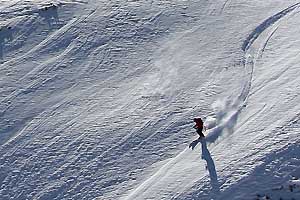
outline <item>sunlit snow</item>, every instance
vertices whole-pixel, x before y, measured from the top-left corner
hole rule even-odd
[[[37,199],[41,200],[76,199],[165,200],[174,199],[228,200],[265,199],[300,199],[300,103],[300,25],[300,2],[293,0],[222,0],[216,1],[196,0],[32,0],[0,0],[0,200],[14,200]],[[193,117],[203,117],[207,130],[205,139],[199,139],[193,127]]]

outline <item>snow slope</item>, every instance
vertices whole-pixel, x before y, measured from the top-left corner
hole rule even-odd
[[[299,20],[300,2],[293,0],[255,0],[251,1],[237,0],[208,1],[204,0],[144,0],[140,1],[130,0],[56,0],[0,1],[0,181],[0,199],[223,199],[262,199],[268,196],[272,199],[287,198],[300,199],[300,190],[295,183],[300,176],[300,148],[299,143],[300,123],[300,94]],[[192,128],[193,116],[205,116],[208,128],[206,141],[198,140]]]

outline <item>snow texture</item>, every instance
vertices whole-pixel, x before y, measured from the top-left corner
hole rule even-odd
[[[299,38],[300,2],[293,0],[221,0],[217,1],[197,0],[30,0],[0,0],[0,200],[10,200],[106,199],[134,200],[191,199],[215,200],[278,199],[300,199],[300,138],[300,69]],[[202,117],[208,130],[204,132],[205,139],[198,138],[193,128],[193,117]]]

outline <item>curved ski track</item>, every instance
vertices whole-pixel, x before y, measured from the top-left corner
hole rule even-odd
[[[189,189],[193,187],[198,188],[197,183],[205,182],[209,175],[204,175],[201,177],[194,178],[194,180],[189,179],[190,183],[182,183],[187,172],[189,172],[176,165],[180,162],[187,162],[193,160],[196,155],[188,152],[188,147],[175,157],[170,159],[167,163],[161,166],[156,173],[151,176],[131,192],[123,199],[127,200],[139,198],[146,199],[180,199],[182,194],[188,193]],[[270,17],[264,21],[251,32],[243,43],[242,48],[244,52],[245,82],[240,95],[235,102],[234,105],[238,107],[236,111],[236,115],[242,112],[242,110],[246,108],[248,99],[250,94],[255,64],[257,59],[261,57],[269,41],[279,27],[282,21],[287,21],[289,17],[299,8],[300,3],[296,3]],[[256,151],[235,161],[237,163],[241,163],[256,154]],[[170,185],[163,181],[169,176],[174,176],[175,178],[169,180]],[[227,0],[223,5],[221,12],[225,9],[230,0]],[[223,172],[227,170],[228,166],[223,168],[218,169],[219,172]],[[209,148],[213,151],[215,144],[211,144]],[[258,115],[265,107],[254,114],[254,115]],[[175,174],[182,169],[182,174],[179,175]],[[163,185],[156,187],[157,183],[163,183]],[[258,138],[254,138],[248,143],[251,143]],[[271,135],[267,135],[265,139],[269,138]],[[178,177],[182,177],[180,182]],[[142,196],[145,192],[146,196]],[[198,29],[196,27],[192,30]],[[155,196],[161,194],[159,197]]]
[[[242,42],[241,48],[243,53],[240,64],[243,68],[243,80],[241,89],[235,99],[230,99],[231,103],[226,110],[230,111],[217,127],[210,131],[215,134],[208,137],[208,159],[219,164],[216,168],[206,160],[209,173],[203,167],[204,161],[199,161],[200,144],[192,151],[185,147],[192,132],[186,131],[192,124],[181,121],[198,112],[198,108],[189,103],[190,93],[183,91],[191,85],[177,84],[185,78],[176,80],[178,73],[175,59],[170,61],[167,56],[178,55],[185,56],[186,54],[171,54],[181,49],[180,42],[196,36],[198,30],[206,28],[197,25],[197,19],[191,15],[192,26],[187,30],[179,25],[181,21],[176,21],[180,34],[157,53],[167,55],[164,59],[147,49],[160,47],[162,42],[157,35],[163,35],[169,31],[169,24],[159,27],[166,17],[172,18],[172,12],[164,9],[164,3],[150,1],[148,9],[153,9],[139,20],[129,6],[124,9],[119,1],[109,1],[103,11],[98,0],[92,3],[76,1],[88,7],[78,16],[74,16],[58,29],[53,31],[27,51],[17,53],[15,57],[2,63],[0,69],[10,74],[5,79],[14,79],[11,84],[12,90],[0,100],[0,119],[8,123],[7,131],[15,133],[0,141],[0,195],[5,199],[93,199],[97,198],[116,199],[196,199],[202,195],[204,199],[218,198],[220,194],[241,178],[235,175],[239,173],[250,174],[242,168],[250,168],[257,165],[251,159],[261,151],[256,160],[269,152],[265,148],[275,143],[287,142],[288,138],[277,138],[271,143],[264,143],[244,154],[242,145],[251,144],[258,140],[270,140],[272,133],[252,137],[235,147],[240,155],[232,158],[229,151],[225,161],[219,151],[233,145],[229,139],[242,140],[246,135],[234,134],[244,129],[247,123],[267,110],[266,103],[250,111],[248,116],[246,112],[252,97],[273,80],[252,89],[255,70],[269,43],[280,28],[282,23],[287,22],[299,8],[300,3],[296,3],[269,17],[256,27]],[[214,82],[218,77],[217,68],[212,70],[208,81],[201,86],[200,90],[210,96],[217,96],[218,91],[206,87],[215,87]],[[224,13],[233,1],[227,0],[217,4],[209,3],[208,12],[212,16]],[[235,126],[235,132],[228,132],[225,139],[219,131],[240,119],[240,123]],[[299,121],[299,113],[284,126],[278,128],[277,132],[283,132]],[[107,15],[108,21],[104,27],[98,18]],[[18,5],[21,1],[12,1],[5,9]],[[186,16],[188,8],[184,7],[177,12]],[[55,53],[50,51],[62,42],[63,44]],[[19,112],[18,121],[14,119],[14,110]],[[218,173],[220,178],[216,181],[211,173]],[[147,38],[158,40],[150,44],[146,42]],[[138,4],[138,1],[130,1],[127,5]],[[9,129],[9,123],[14,124],[16,129]],[[176,84],[179,90],[169,89]],[[171,8],[176,3],[166,2]],[[183,145],[179,151],[175,144]],[[33,24],[39,17],[31,19]],[[272,78],[280,78],[284,73]],[[137,61],[131,64],[131,58]],[[17,73],[20,69],[26,73]],[[27,69],[22,69],[26,62]],[[210,157],[210,150],[215,160]],[[160,143],[155,146],[150,143]],[[43,86],[47,92],[43,93]],[[210,113],[204,109],[203,113]],[[169,150],[166,156],[165,149]],[[137,34],[141,32],[140,39]],[[143,42],[148,45],[139,44]]]

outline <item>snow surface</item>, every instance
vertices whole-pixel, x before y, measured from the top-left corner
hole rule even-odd
[[[293,0],[221,0],[215,1],[199,0],[38,0],[0,0],[0,199],[106,199],[229,199],[300,199],[299,179],[300,175],[300,94],[300,25],[300,2]],[[199,140],[192,127],[194,116],[204,117],[208,128],[206,140]]]

